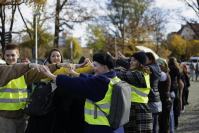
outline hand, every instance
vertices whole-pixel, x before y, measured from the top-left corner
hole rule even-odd
[[[172,102],[171,98],[169,98],[165,100],[166,109],[169,113],[170,111],[172,106]]]
[[[107,54],[111,56],[113,59],[117,59],[117,58],[113,56],[110,52],[107,52]]]
[[[128,57],[124,56],[119,50],[118,55],[118,57],[122,59],[126,59]]]
[[[80,74],[76,72],[74,72],[76,71],[72,68],[69,69],[69,74],[70,74],[75,77],[79,77]]]
[[[55,81],[56,80],[56,76],[52,74],[47,66],[43,65],[42,65],[40,69],[43,74],[52,79]]]
[[[84,64],[91,63],[90,59],[88,58],[86,58],[84,62],[86,63]]]
[[[81,67],[82,67],[89,63],[91,64],[91,62],[89,58],[85,58],[84,62],[80,64],[75,64],[75,69]]]
[[[112,57],[112,55],[109,51],[106,53]]]

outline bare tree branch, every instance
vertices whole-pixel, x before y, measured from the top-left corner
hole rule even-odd
[[[64,5],[66,4],[68,0],[64,0],[62,4],[60,6],[61,11],[62,10]]]
[[[27,30],[28,34],[30,38],[31,40],[32,38],[32,36],[30,32],[29,33],[29,29],[25,20],[21,12],[19,5],[17,6],[18,8],[18,10],[23,21]]]

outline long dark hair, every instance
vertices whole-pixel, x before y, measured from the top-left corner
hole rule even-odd
[[[152,55],[154,54],[150,52],[146,52],[147,58],[152,62],[149,64],[156,64],[156,60],[154,55]]]
[[[61,57],[61,63],[63,63],[63,56],[60,50],[56,48],[53,48],[49,53],[47,58],[44,63],[45,65],[48,61],[49,64],[53,64],[52,63],[50,59],[52,52],[56,51],[60,53]]]
[[[178,63],[176,58],[175,57],[171,57],[168,62],[168,65],[170,70],[175,69],[181,70],[180,69],[179,63]]]

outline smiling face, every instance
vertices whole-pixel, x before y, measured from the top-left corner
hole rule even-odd
[[[56,64],[61,63],[61,57],[62,59],[60,52],[56,51],[53,51],[50,56],[50,60],[52,64]]]
[[[137,60],[133,57],[131,57],[130,65],[131,69],[135,69],[139,67],[140,65],[141,64],[137,61],[139,60]]]
[[[14,49],[12,50],[5,50],[4,57],[5,60],[8,65],[12,65],[17,63],[17,59],[19,58],[19,50],[18,49]]]

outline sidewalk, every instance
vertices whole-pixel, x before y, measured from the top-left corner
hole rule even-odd
[[[181,114],[179,121],[179,125],[178,129],[176,133],[199,133],[199,81],[195,82],[195,81],[192,82],[191,80],[191,87],[189,89],[190,93],[189,91],[189,106],[188,104],[185,108],[185,112]]]

